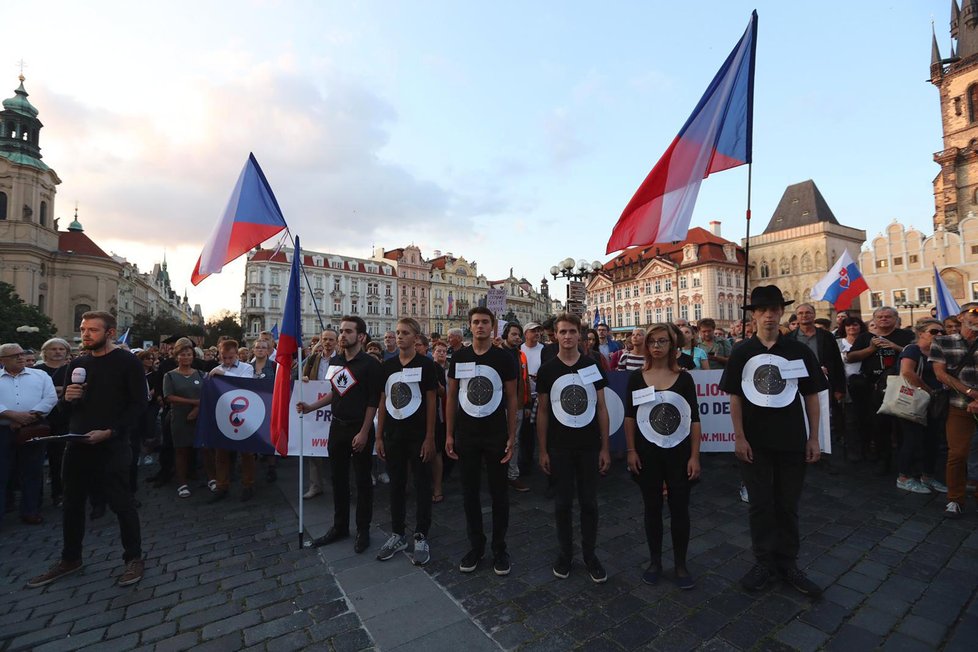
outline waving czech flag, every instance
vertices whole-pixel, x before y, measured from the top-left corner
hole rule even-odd
[[[607,245],[607,254],[635,245],[680,241],[686,238],[701,181],[712,173],[750,163],[752,154],[752,107],[757,25],[757,14],[755,10],[745,33],[714,78],[686,123],[629,202],[615,226]]]
[[[207,276],[221,272],[223,266],[285,229],[287,225],[269,184],[254,155],[250,153],[238,179],[223,215],[211,234],[195,267],[191,280],[192,284],[196,286]]]
[[[275,361],[279,366],[276,372],[272,400],[270,428],[272,444],[280,455],[284,456],[288,454],[289,429],[289,413],[292,385],[292,364],[301,347],[301,304],[300,283],[302,251],[297,235],[294,242],[292,266],[281,330],[279,335]]]

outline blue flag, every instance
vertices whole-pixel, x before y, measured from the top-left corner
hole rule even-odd
[[[942,321],[950,316],[957,316],[961,311],[959,306],[944,282],[934,264],[934,271],[936,298],[935,298],[938,317]]]
[[[279,339],[279,332],[278,323],[277,321],[270,331],[271,335],[277,343]]]
[[[130,330],[128,327],[124,334],[117,339],[116,343],[119,344],[126,344],[129,336]]]
[[[271,406],[273,387],[273,378],[257,379],[222,376],[215,376],[204,380],[201,396],[200,411],[196,426],[195,446],[264,454],[273,454],[274,450],[271,444],[270,429]]]

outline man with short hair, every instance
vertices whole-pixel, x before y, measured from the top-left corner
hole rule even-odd
[[[528,492],[531,488],[520,480],[519,455],[523,433],[522,425],[532,402],[529,392],[527,358],[521,349],[523,330],[518,323],[508,323],[503,330],[502,341],[502,348],[513,356],[514,362],[518,367],[517,382],[517,395],[518,399],[517,418],[517,438],[514,443],[514,450],[508,464],[507,476],[511,488],[518,492]]]
[[[98,482],[112,510],[117,515],[124,552],[125,569],[117,581],[120,586],[135,584],[143,578],[144,564],[142,557],[140,525],[135,498],[129,489],[130,431],[137,426],[148,402],[148,392],[142,363],[134,356],[116,346],[116,318],[108,312],[90,311],[82,315],[80,325],[82,346],[89,353],[71,361],[69,377],[79,379],[76,370],[84,369],[85,382],[68,384],[59,406],[68,412],[70,433],[80,436],[67,443],[62,470],[65,487],[63,510],[63,547],[59,561],[43,574],[33,578],[27,583],[27,587],[41,587],[82,568],[82,545],[85,532],[85,504],[92,482]]]
[[[255,378],[255,372],[251,363],[239,361],[239,343],[231,338],[220,342],[219,349],[221,364],[210,371],[208,376]],[[214,467],[216,484],[209,502],[218,502],[228,497],[232,463],[232,452],[224,448],[215,448],[213,452]],[[239,452],[237,456],[240,460],[242,492],[240,498],[241,502],[246,502],[254,498],[254,486],[256,471],[256,458],[254,453]]]
[[[509,575],[511,564],[505,540],[509,519],[509,499],[507,485],[507,464],[513,453],[516,435],[517,396],[516,383],[517,369],[510,354],[491,344],[495,328],[495,316],[488,308],[477,306],[468,311],[469,327],[473,335],[473,345],[460,351],[453,357],[449,371],[446,412],[446,455],[460,461],[464,506],[470,550],[459,563],[459,571],[468,573],[476,569],[485,552],[486,537],[484,531],[480,493],[482,469],[485,465],[492,503],[492,536],[493,570],[498,576]]]
[[[609,438],[609,422],[603,389],[607,383],[593,359],[583,356],[579,350],[581,322],[578,316],[563,313],[555,320],[556,338],[560,348],[557,357],[543,364],[538,375],[539,406],[537,416],[537,431],[541,470],[554,479],[555,491],[555,515],[560,552],[552,570],[556,577],[564,579],[570,575],[573,552],[572,513],[575,484],[577,489],[580,513],[582,554],[591,579],[597,584],[607,581],[607,573],[595,554],[598,520],[597,485],[599,471],[603,475],[610,467]]]
[[[836,328],[833,334],[836,339],[846,338],[844,322],[849,316],[848,311],[843,310],[836,313]]]
[[[383,357],[385,361],[398,356],[398,348],[396,342],[396,335],[395,331],[387,331],[384,336],[384,346]]]
[[[728,340],[715,337],[716,327],[715,321],[711,318],[704,318],[699,321],[697,325],[699,336],[699,342],[698,347],[704,350],[707,354],[707,361],[710,369],[723,369],[728,361],[731,349],[732,348]]]
[[[344,316],[341,320],[338,336],[340,351],[332,357],[327,377],[332,389],[326,396],[312,403],[298,402],[296,408],[300,413],[308,413],[330,404],[332,413],[329,440],[327,444],[331,472],[334,507],[333,525],[325,534],[311,542],[316,547],[333,543],[349,536],[350,506],[350,466],[352,461],[357,491],[355,552],[360,554],[370,546],[369,530],[372,517],[373,499],[373,481],[371,473],[375,435],[373,420],[378,408],[381,391],[381,364],[362,349],[368,337],[365,321],[358,316]]]
[[[8,476],[11,466],[14,441],[20,429],[34,425],[46,417],[58,402],[57,394],[50,376],[42,370],[27,367],[28,356],[18,343],[0,344],[0,449],[0,489],[6,491]],[[44,442],[21,443],[18,452],[21,490],[20,515],[22,522],[32,525],[42,524],[44,520],[40,512],[43,487],[43,465],[46,448]]]
[[[449,347],[447,352],[449,363],[453,356],[464,347],[463,330],[459,328],[453,328],[448,331],[446,338]]]
[[[611,358],[613,353],[622,349],[621,344],[609,336],[610,330],[607,323],[601,322],[596,328],[599,340],[599,344],[598,348],[600,353],[604,358],[609,367],[611,367]]]

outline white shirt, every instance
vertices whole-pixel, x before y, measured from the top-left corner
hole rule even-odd
[[[536,376],[541,365],[541,356],[544,345],[539,342],[533,347],[528,347],[525,343],[521,345],[521,351],[525,354],[527,361],[527,371],[529,378],[530,389],[531,395],[535,397],[536,393]]]
[[[250,363],[238,361],[234,366],[226,366],[222,364],[220,367],[223,370],[226,377],[235,377],[254,378],[255,374],[254,369]]]
[[[0,368],[0,413],[9,410],[23,412],[36,412],[46,415],[52,410],[57,403],[57,396],[51,377],[40,369],[26,368],[15,376]],[[0,424],[9,425],[10,420],[0,417]]]

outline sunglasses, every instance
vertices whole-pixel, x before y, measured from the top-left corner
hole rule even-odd
[[[930,329],[926,331],[928,333],[932,335],[932,336],[945,334],[945,331],[942,329],[938,329],[934,328],[936,329]]]

